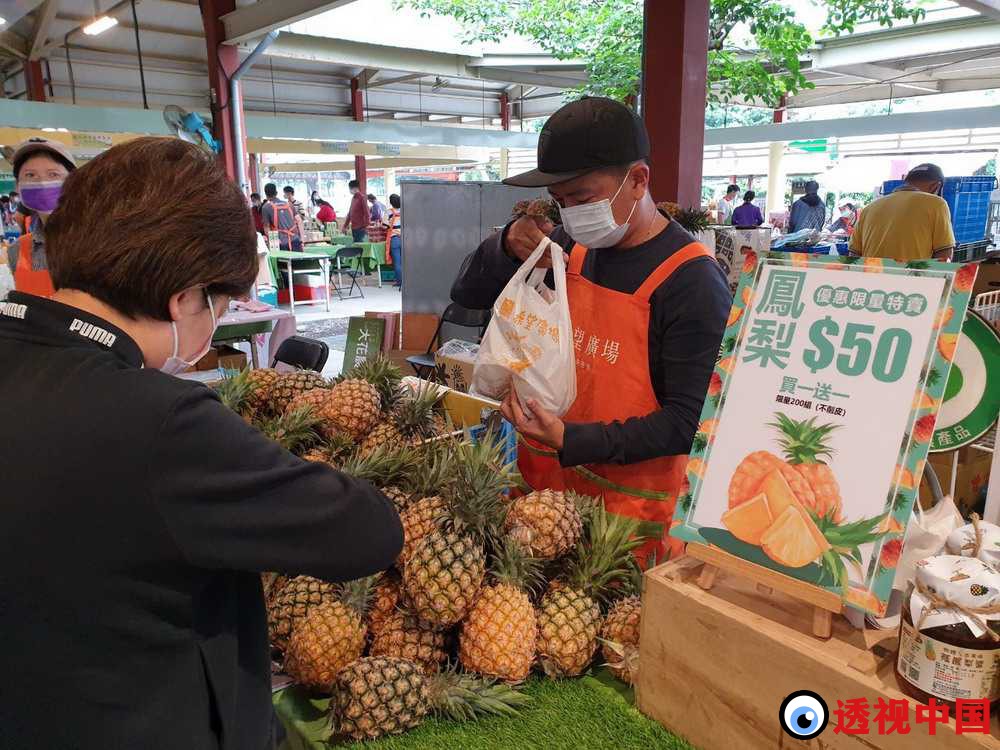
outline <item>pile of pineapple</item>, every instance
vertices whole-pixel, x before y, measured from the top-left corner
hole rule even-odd
[[[581,675],[593,665],[606,663],[618,678],[632,683],[638,666],[640,572],[631,552],[641,544],[635,520],[608,513],[597,499],[547,489],[511,497],[518,479],[511,465],[505,465],[501,443],[491,437],[474,441],[450,426],[434,385],[415,391],[402,386],[400,371],[384,358],[364,363],[331,384],[313,372],[245,371],[218,386],[222,400],[265,433],[305,459],[322,462],[376,484],[400,511],[405,544],[393,568],[369,578],[334,585],[308,576],[287,577],[275,572],[263,576],[272,649],[288,675],[314,693],[329,695],[333,735],[360,740],[406,731],[431,714],[462,721],[484,714],[515,714],[528,698],[515,688],[535,670],[555,678]]]

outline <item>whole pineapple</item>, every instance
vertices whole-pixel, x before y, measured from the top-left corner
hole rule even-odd
[[[300,394],[315,389],[328,389],[328,383],[320,374],[313,371],[303,370],[278,375],[268,394],[267,403],[267,411],[274,415],[280,415],[284,413],[293,399]]]
[[[403,593],[401,576],[394,568],[384,573],[374,587],[371,606],[369,612],[369,632],[372,637],[376,636],[390,619],[403,605]]]
[[[319,413],[324,422],[330,425],[330,429],[344,432],[349,435],[356,441],[360,441],[376,424],[380,416],[381,398],[377,389],[365,380],[350,378],[341,381],[332,388]]]
[[[297,621],[306,616],[310,608],[327,601],[332,601],[335,594],[335,585],[309,576],[297,576],[287,583],[272,597],[268,607],[268,620],[270,641],[273,647],[284,652],[294,626]]]
[[[577,545],[564,580],[551,586],[540,602],[538,610],[539,640],[538,649],[544,671],[554,677],[580,675],[590,663],[597,647],[597,638],[601,625],[601,604],[615,587],[628,581],[632,571],[631,552],[644,541],[634,538],[638,528],[638,520],[609,513],[601,505],[593,509],[587,524],[586,534]]]
[[[381,353],[376,357],[360,362],[344,374],[341,379],[359,379],[368,382],[378,391],[383,412],[391,412],[402,397],[405,389],[402,384],[402,370]]]
[[[541,490],[519,497],[511,503],[506,522],[507,531],[529,549],[534,556],[543,559],[552,559],[564,555],[575,546],[582,532],[582,519],[572,494],[554,490]]]
[[[489,435],[477,443],[466,441],[447,441],[454,454],[454,462],[444,490],[450,513],[440,527],[421,538],[406,556],[403,574],[406,591],[418,616],[439,626],[453,625],[463,619],[474,601],[485,574],[485,545],[487,541],[498,537],[506,510],[506,503],[502,493],[511,486],[510,468],[502,463],[503,446]]]
[[[404,537],[404,544],[396,563],[402,567],[411,558],[416,547],[423,539],[436,530],[441,522],[446,519],[449,513],[449,504],[440,496],[422,497],[408,504],[404,511],[400,515]]]
[[[373,579],[367,578],[341,584],[332,598],[311,607],[304,616],[295,622],[285,652],[284,671],[299,683],[314,690],[329,691],[338,672],[347,665],[361,657],[366,643],[367,629],[364,618],[367,607]]]
[[[639,650],[641,607],[641,600],[636,596],[628,596],[614,602],[607,614],[601,631],[602,655],[613,674],[619,679],[630,685],[634,684],[639,669]]]
[[[370,656],[354,661],[337,675],[330,707],[330,723],[334,736],[345,736],[358,741],[376,739],[388,734],[398,734],[418,726],[427,715],[431,714],[458,721],[470,720],[485,714],[515,716],[519,708],[529,701],[528,697],[508,687],[452,670],[447,670],[430,677],[423,674],[419,665],[407,659],[394,657]]]
[[[280,376],[277,371],[269,368],[251,369],[247,378],[251,387],[246,399],[246,406],[248,413],[254,416],[263,414],[267,410],[271,397],[271,393]]]
[[[435,673],[448,658],[447,645],[447,636],[445,632],[409,613],[397,609],[383,622],[373,637],[370,652],[370,656],[389,656],[407,658],[421,665],[426,673]]]
[[[445,392],[432,385],[427,385],[414,392],[403,395],[384,421],[379,422],[365,438],[359,446],[363,456],[388,446],[409,445],[418,445],[436,434],[435,416]]]
[[[447,441],[440,441],[420,448],[421,454],[424,458],[422,467],[415,471],[412,481],[408,482],[412,489],[409,499],[400,515],[404,533],[404,546],[397,561],[398,566],[403,567],[418,542],[435,529],[448,515],[450,505],[441,495],[454,481],[455,462],[454,445]]]
[[[459,657],[462,664],[468,670],[509,682],[521,682],[528,676],[536,654],[537,620],[530,593],[541,581],[541,561],[530,557],[515,540],[507,539],[494,559],[491,572],[492,584],[483,587],[461,629]]]

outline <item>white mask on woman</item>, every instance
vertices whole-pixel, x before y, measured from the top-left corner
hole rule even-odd
[[[566,231],[573,240],[588,248],[605,248],[615,246],[624,236],[628,230],[630,220],[638,203],[636,199],[625,222],[619,226],[615,220],[611,205],[617,197],[628,179],[627,175],[612,198],[566,208],[560,207],[561,220]]]
[[[206,288],[204,292],[213,322],[212,330],[204,346],[196,356],[190,361],[185,360],[179,356],[179,335],[175,321],[171,322],[173,337],[173,353],[159,369],[168,374],[175,375],[191,368],[211,349],[212,341],[218,326],[218,321],[212,300]]]

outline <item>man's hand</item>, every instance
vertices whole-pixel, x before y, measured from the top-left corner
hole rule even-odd
[[[501,405],[501,412],[508,421],[512,423],[521,434],[556,450],[562,450],[564,439],[565,426],[562,420],[553,414],[542,409],[535,401],[530,399],[526,401],[527,411],[522,405],[513,387]]]
[[[532,254],[542,240],[552,232],[554,225],[548,219],[523,216],[510,225],[505,238],[504,249],[508,254],[519,259],[523,262]],[[545,254],[537,264],[538,268],[551,268],[551,258],[549,254]]]

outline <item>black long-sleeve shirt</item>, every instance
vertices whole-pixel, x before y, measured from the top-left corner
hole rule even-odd
[[[209,388],[142,367],[142,351],[124,332],[96,317],[54,301],[14,292],[0,307],[0,389],[5,395],[0,447],[0,629],[9,647],[0,650],[0,672],[9,677],[0,684],[0,747],[100,750],[141,747],[147,750],[263,750],[270,742],[270,663],[259,571],[272,570],[339,581],[366,576],[391,565],[402,545],[401,525],[392,504],[372,486],[289,454],[223,406]]]
[[[653,293],[650,301],[649,364],[652,386],[661,409],[650,414],[610,423],[566,423],[561,461],[564,466],[598,463],[629,464],[661,456],[688,453],[691,445],[732,300],[724,273],[712,258],[698,258],[683,265]],[[672,220],[662,232],[641,245],[624,250],[610,249],[589,250],[582,271],[583,277],[598,285],[632,295],[661,263],[693,240],[689,233]],[[521,263],[502,249],[506,229],[489,237],[466,260],[452,288],[452,299],[466,308],[480,309],[490,308]],[[550,237],[568,252],[575,243],[559,225]]]

